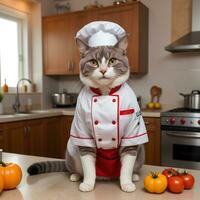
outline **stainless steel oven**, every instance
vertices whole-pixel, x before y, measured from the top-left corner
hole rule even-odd
[[[195,169],[200,169],[200,111],[197,111],[185,109],[176,109],[171,111],[165,112],[161,114],[161,165],[165,166]]]

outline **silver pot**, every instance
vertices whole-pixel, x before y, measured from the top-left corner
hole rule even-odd
[[[72,93],[68,93],[64,92],[62,93],[53,93],[52,96],[52,102],[54,107],[66,107],[75,106],[76,104],[77,99],[78,95],[79,94]]]
[[[179,93],[180,95],[184,97],[184,107],[190,109],[200,109],[200,91],[198,90],[194,90],[190,93],[192,94],[187,94]]]

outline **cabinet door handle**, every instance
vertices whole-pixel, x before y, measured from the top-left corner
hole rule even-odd
[[[68,61],[67,64],[67,70],[70,71],[70,69],[71,61]]]
[[[70,60],[70,67],[69,71],[72,71],[72,62]]]
[[[73,61],[71,61],[70,64],[70,70],[72,73],[73,69]]]
[[[28,126],[27,129],[28,134],[30,134],[30,126]]]
[[[26,126],[24,126],[24,131],[26,138],[28,135],[28,130]]]
[[[72,71],[74,71],[75,67],[75,63],[73,61],[72,63]]]
[[[145,121],[145,125],[149,125],[150,123],[151,122]]]

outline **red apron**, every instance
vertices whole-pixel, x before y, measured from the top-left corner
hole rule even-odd
[[[96,176],[101,177],[107,177],[116,178],[120,176],[120,170],[121,166],[119,153],[119,149],[97,149],[96,162]]]

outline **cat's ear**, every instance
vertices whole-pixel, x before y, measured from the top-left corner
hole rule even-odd
[[[123,36],[115,46],[118,48],[122,49],[123,51],[127,51],[126,50],[128,46],[128,35],[124,35],[126,36]]]
[[[85,42],[78,38],[76,38],[76,43],[79,49],[81,55],[85,55],[84,54],[89,48],[89,47]]]

